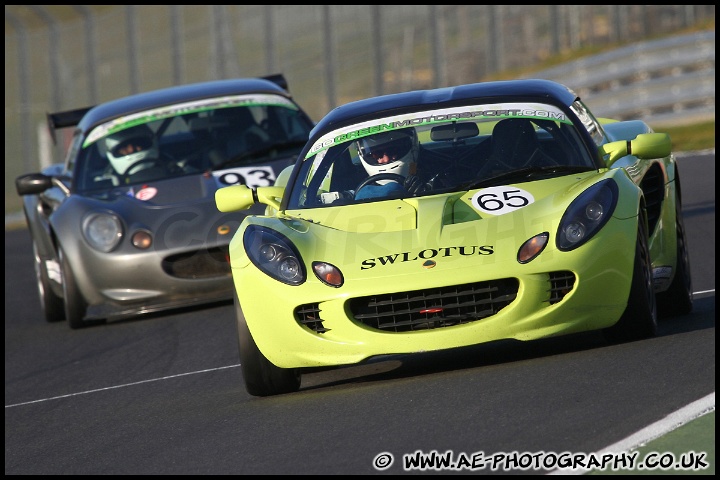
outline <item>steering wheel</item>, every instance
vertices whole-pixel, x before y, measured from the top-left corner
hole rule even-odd
[[[378,181],[387,180],[395,181],[401,185],[404,185],[405,177],[401,175],[393,173],[381,173],[369,177],[365,179],[359,183],[355,190],[355,197],[357,197],[357,193],[364,187],[367,185],[377,183]]]
[[[145,158],[132,163],[125,171],[125,176],[131,175],[138,172],[133,172],[133,170],[140,171],[144,169],[137,169],[138,166],[145,164],[153,164],[150,166],[158,166],[159,164],[158,159],[154,158]]]

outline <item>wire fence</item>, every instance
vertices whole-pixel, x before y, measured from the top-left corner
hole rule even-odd
[[[375,95],[482,81],[504,72],[510,75],[566,52],[646,39],[655,35],[672,33],[711,21],[714,30],[715,5],[417,5],[413,6],[391,5],[87,5],[35,6],[5,5],[5,186],[6,212],[19,210],[21,203],[14,190],[14,178],[49,163],[62,161],[63,145],[47,151],[41,146],[47,137],[45,113],[92,105],[134,93],[175,85],[224,78],[266,75],[281,72],[288,78],[291,93],[316,121],[339,104]]]

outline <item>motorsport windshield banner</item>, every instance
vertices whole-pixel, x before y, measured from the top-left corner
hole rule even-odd
[[[143,111],[138,113],[117,118],[96,127],[88,136],[83,145],[83,149],[104,137],[134,126],[165,118],[221,108],[237,107],[266,106],[271,105],[280,106],[297,110],[297,106],[287,99],[279,95],[267,94],[246,94],[220,97],[164,106],[159,108]]]
[[[308,158],[323,150],[348,141],[352,141],[367,136],[386,131],[423,125],[432,125],[461,120],[498,120],[504,118],[518,118],[541,119],[570,123],[565,114],[558,108],[550,105],[542,104],[509,103],[505,104],[476,105],[450,108],[399,115],[361,123],[339,129],[329,133],[320,138],[312,147],[306,156]]]

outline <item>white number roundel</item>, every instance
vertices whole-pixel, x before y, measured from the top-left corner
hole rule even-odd
[[[505,186],[489,187],[474,194],[471,200],[473,206],[482,212],[492,215],[501,215],[506,214],[534,203],[534,198],[532,194],[516,187]]]
[[[218,171],[214,171],[213,175],[218,183],[219,187],[239,184],[254,188],[273,185],[276,177],[271,167],[259,165],[251,167],[239,167]]]

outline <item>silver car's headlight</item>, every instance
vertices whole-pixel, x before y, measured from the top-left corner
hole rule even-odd
[[[251,225],[244,231],[243,242],[246,254],[255,266],[271,277],[283,283],[290,285],[301,285],[306,279],[305,268],[301,257],[290,240],[278,232],[255,225]]]
[[[572,202],[562,217],[556,239],[557,248],[562,251],[570,251],[582,245],[595,235],[611,217],[617,204],[618,198],[618,188],[616,183],[609,178],[590,187]]]
[[[122,225],[117,216],[109,213],[91,213],[85,217],[82,226],[83,235],[89,245],[95,249],[106,253],[112,251],[120,242],[123,236]]]

